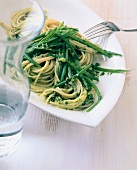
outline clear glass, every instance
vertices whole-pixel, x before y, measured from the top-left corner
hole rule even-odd
[[[25,50],[29,43],[33,38],[39,34],[44,24],[45,19],[43,11],[36,1],[30,0],[0,0],[0,157],[8,155],[17,149],[19,145],[21,140],[24,122],[25,114],[26,109],[27,109],[30,91],[29,81],[23,70],[21,65],[23,56],[24,56]],[[21,17],[15,12],[25,10],[23,9],[27,9],[26,15]],[[10,33],[16,33],[13,30],[17,25],[16,34],[12,37]],[[13,13],[16,19],[13,23]]]
[[[26,108],[27,110],[29,95],[29,83],[28,79],[25,74],[10,63],[6,63],[6,75],[3,70],[3,65],[4,61],[0,60],[0,155],[1,157],[9,154],[13,152],[19,146],[23,129],[25,114]]]

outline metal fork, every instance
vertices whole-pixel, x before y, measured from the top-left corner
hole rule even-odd
[[[108,39],[113,32],[125,31],[126,32],[136,32],[137,30],[137,29],[129,29],[131,30],[122,29],[116,25],[112,22],[106,21],[107,22],[102,22],[90,28],[84,32],[84,35],[87,39],[92,40],[90,39],[94,39],[98,38],[97,39],[96,43],[100,45],[101,47],[105,49],[107,45]],[[107,60],[107,57],[103,56],[101,56],[105,59],[103,60]]]
[[[103,22],[96,25],[90,28],[84,32],[84,34],[86,38],[91,40],[92,39],[105,35],[109,35],[113,33],[114,32],[122,31],[129,32],[136,32],[137,30],[137,29],[131,29],[125,30],[127,29],[122,29],[116,25],[112,22],[106,21],[107,22]]]

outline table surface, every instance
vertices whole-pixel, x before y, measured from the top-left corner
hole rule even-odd
[[[126,76],[125,85],[119,100],[115,106],[109,114],[96,128],[92,128],[60,119],[50,115],[30,104],[27,110],[25,126],[22,144],[18,150],[12,155],[4,159],[0,160],[0,170],[136,170],[137,168],[137,106],[136,102],[137,94],[137,54],[136,50],[137,42],[137,33],[116,33],[116,35],[124,52],[127,68],[131,68],[132,72]],[[113,21],[123,28],[130,28],[137,27],[137,4],[136,0],[94,0],[80,0],[92,9],[105,20]]]

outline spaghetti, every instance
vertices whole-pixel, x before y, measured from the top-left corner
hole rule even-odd
[[[85,39],[79,32],[78,29],[69,27],[58,21],[53,19],[47,19],[43,28],[40,33],[29,45],[24,55],[22,66],[27,76],[29,77],[31,86],[31,91],[36,93],[43,98],[45,102],[64,109],[75,110],[82,110],[89,107],[88,112],[92,109],[98,104],[102,97],[100,92],[98,88],[95,83],[95,81],[99,81],[99,76],[109,71],[105,68],[101,68],[99,64],[93,64],[93,59],[97,52],[106,56],[111,57],[114,55],[121,55],[116,53],[107,51]],[[13,15],[12,20],[11,28],[8,34],[10,38],[16,38],[17,36],[21,36],[20,33],[23,26],[26,22],[26,17],[32,9],[25,9],[17,12]],[[121,73],[126,71],[124,70],[109,70],[110,73]],[[31,20],[31,16],[29,19]]]

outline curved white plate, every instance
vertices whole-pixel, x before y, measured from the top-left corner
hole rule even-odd
[[[110,75],[102,76],[99,83],[97,84],[103,96],[103,98],[99,104],[90,112],[88,113],[85,111],[70,111],[62,109],[57,108],[48,104],[45,104],[36,94],[32,93],[31,94],[30,99],[30,103],[38,107],[51,114],[64,119],[75,122],[85,125],[93,127],[97,126],[105,117],[110,111],[114,106],[119,98],[120,95],[124,84],[125,76],[124,74],[114,74]],[[68,26],[72,26],[78,28],[80,28],[79,29],[81,33],[93,25],[94,25],[102,21],[95,13],[78,0],[48,0],[42,1],[44,0],[39,0],[37,1],[41,4],[42,8],[47,10],[49,18],[51,18],[51,17],[60,21],[64,21]],[[103,63],[102,63],[104,67],[119,68],[125,68],[125,64],[124,57],[116,57],[116,56],[107,61],[103,61]],[[108,44],[107,49],[123,54],[122,50],[119,43],[113,35],[109,40]]]

